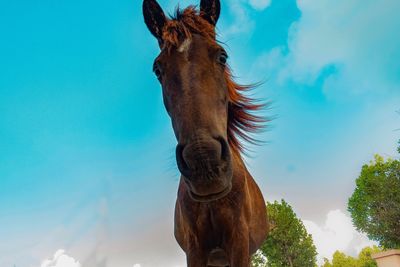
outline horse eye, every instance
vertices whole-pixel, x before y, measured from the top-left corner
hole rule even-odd
[[[225,65],[227,61],[228,56],[226,52],[223,50],[221,50],[218,56],[218,62],[223,65]]]
[[[160,65],[158,62],[155,62],[153,66],[153,71],[159,81],[161,81],[162,73]]]

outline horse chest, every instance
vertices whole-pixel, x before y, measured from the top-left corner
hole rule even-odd
[[[240,212],[238,208],[235,209],[231,206],[224,203],[196,203],[184,202],[182,209],[182,217],[184,218],[185,226],[193,236],[200,237],[202,238],[201,242],[209,245],[210,246],[218,246],[224,242],[224,240],[228,239],[233,231],[235,224],[239,219],[238,217]]]

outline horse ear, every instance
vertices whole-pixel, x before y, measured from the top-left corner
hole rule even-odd
[[[147,26],[150,32],[158,39],[159,43],[162,43],[162,30],[167,20],[165,15],[162,9],[156,0],[144,0],[143,3],[143,7],[142,5],[144,19],[145,23]]]
[[[201,16],[205,19],[210,23],[215,26],[218,20],[220,13],[220,1],[218,0],[201,0],[200,4],[200,8]]]

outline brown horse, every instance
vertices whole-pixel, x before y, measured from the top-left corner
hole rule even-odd
[[[227,63],[227,53],[216,40],[215,27],[220,11],[220,0],[201,0],[200,11],[191,6],[183,10],[178,10],[173,18],[167,18],[156,0],[143,0],[143,11],[145,22],[151,33],[157,38],[161,51],[154,63],[153,70],[161,84],[165,107],[171,119],[173,128],[178,144],[176,148],[176,160],[181,176],[175,210],[175,238],[186,254],[188,267],[224,266],[237,267],[249,267],[250,257],[261,245],[267,234],[269,228],[267,219],[265,202],[259,188],[246,168],[241,155],[243,148],[240,140],[254,141],[248,133],[259,130],[262,120],[252,112],[262,107],[242,93],[251,87],[237,85],[232,79]]]

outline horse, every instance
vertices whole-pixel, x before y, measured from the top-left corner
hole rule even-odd
[[[174,15],[167,17],[156,0],[143,0],[143,8],[144,21],[152,35],[156,38],[161,51],[154,61],[153,70],[161,85],[164,105],[172,123],[172,127],[177,140],[177,144],[175,153],[177,166],[181,175],[178,190],[174,218],[174,235],[179,245],[185,253],[188,267],[226,266],[233,267],[249,267],[252,254],[261,246],[269,231],[266,206],[261,191],[247,169],[243,159],[244,141],[255,142],[254,137],[250,134],[258,131],[265,120],[254,113],[264,106],[244,93],[253,87],[240,85],[234,82],[227,62],[228,54],[217,40],[215,28],[220,14],[220,0],[201,0],[199,11],[194,5],[183,9],[177,8]]]

